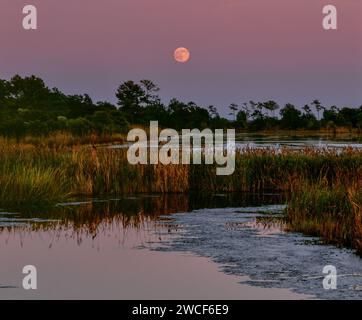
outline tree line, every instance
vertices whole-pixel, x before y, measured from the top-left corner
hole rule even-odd
[[[89,95],[66,95],[56,88],[49,88],[41,78],[35,76],[23,77],[17,75],[9,80],[0,80],[0,135],[19,138],[29,135],[47,135],[55,131],[70,132],[75,135],[124,133],[128,131],[130,125],[143,125],[148,126],[150,120],[158,120],[160,126],[179,130],[185,128],[234,128],[241,131],[252,131],[282,129],[300,129],[317,130],[321,128],[326,128],[334,130],[338,127],[345,127],[362,129],[362,106],[357,108],[345,107],[340,109],[335,106],[325,107],[319,100],[315,100],[301,108],[289,103],[283,106],[274,101],[259,102],[251,101],[239,104],[233,103],[228,106],[229,118],[222,117],[215,106],[202,107],[192,102],[183,102],[173,98],[167,105],[162,102],[159,95],[160,88],[153,82],[149,80],[143,80],[139,82],[129,81],[121,83],[116,92],[117,105],[105,101],[93,102]]]

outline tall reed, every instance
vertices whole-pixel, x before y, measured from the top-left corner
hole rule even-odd
[[[215,165],[130,165],[127,159],[127,150],[122,148],[118,149],[79,143],[67,144],[59,137],[52,142],[26,141],[18,143],[0,138],[0,208],[27,206],[51,206],[75,196],[117,195],[135,193],[185,193],[190,191],[214,193],[221,192],[251,192],[260,193],[268,191],[287,193],[289,201],[287,213],[290,228],[301,232],[323,236],[327,241],[343,244],[356,248],[362,252],[362,224],[361,220],[362,194],[362,151],[347,149],[341,151],[309,149],[299,150],[284,149],[280,150],[256,150],[248,149],[236,152],[235,173],[229,176],[217,176]]]

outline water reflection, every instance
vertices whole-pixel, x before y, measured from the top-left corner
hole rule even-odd
[[[290,148],[294,149],[315,148],[325,149],[324,148],[340,150],[346,148],[362,149],[362,135],[353,133],[340,133],[336,134],[326,133],[316,133],[315,135],[299,133],[285,134],[270,134],[254,133],[256,134],[248,133],[239,133],[236,137],[236,141],[235,145],[237,149],[266,149],[264,148],[273,149]],[[121,145],[112,145],[111,148],[128,148],[130,144],[126,143]]]
[[[202,213],[207,208],[233,207],[237,208],[279,203],[284,200],[278,195],[268,194],[262,196],[254,194],[183,194],[159,195],[137,195],[115,199],[76,199],[72,202],[60,204],[50,211],[31,210],[27,209],[17,213],[0,211],[0,254],[6,263],[0,264],[0,299],[214,299],[247,299],[305,298],[308,296],[296,294],[287,289],[261,288],[239,283],[250,279],[246,276],[232,276],[222,273],[218,264],[211,263],[210,259],[183,252],[160,252],[160,247],[165,249],[172,239],[181,239],[187,229],[183,223],[178,223],[173,217],[176,212],[187,215]],[[22,267],[29,264],[36,266],[39,273],[39,290],[22,290]],[[213,220],[205,222],[212,227]],[[223,234],[219,234],[218,238],[222,239]]]
[[[227,274],[240,276],[247,275],[250,279],[244,283],[265,288],[290,288],[299,293],[310,294],[322,299],[361,299],[362,295],[358,289],[362,282],[362,266],[361,259],[351,250],[339,248],[329,245],[322,245],[317,238],[291,232],[284,232],[284,220],[283,211],[286,206],[278,205],[264,205],[260,207],[225,208],[196,210],[187,214],[179,213],[172,216],[174,223],[182,225],[183,232],[182,237],[172,238],[161,247],[155,249],[164,252],[188,252],[208,258],[222,266],[222,270]],[[322,283],[324,277],[323,268],[327,265],[334,265],[338,271],[338,290],[325,290]]]
[[[276,135],[268,134],[269,135],[261,134],[252,134],[249,133],[245,134],[238,134],[237,139],[236,146],[241,149],[246,148],[268,148],[277,149],[285,147],[294,149],[313,148],[318,148],[322,149],[326,148],[337,149],[349,148],[350,147],[358,149],[362,149],[362,135],[349,133],[343,134],[330,134],[326,133],[324,134],[320,133],[315,135],[291,134],[292,135],[284,134],[274,134]]]
[[[359,276],[345,277],[339,280],[339,292],[325,292],[320,281],[322,267],[328,264],[334,264],[342,275],[362,275],[362,265],[360,259],[351,252],[333,247],[305,243],[309,238],[296,234],[283,232],[284,219],[283,214],[285,199],[278,194],[209,194],[193,193],[189,194],[147,194],[105,199],[75,199],[71,202],[60,204],[49,211],[26,209],[19,212],[6,212],[0,209],[0,254],[6,262],[0,266],[0,298],[67,298],[166,299],[175,298],[181,299],[272,298],[304,298],[313,295],[322,298],[359,298],[359,292],[355,289],[361,284]],[[22,268],[29,263],[38,267],[41,281],[38,291],[29,292],[22,289]],[[303,295],[296,294],[284,288],[290,288]]]
[[[181,212],[190,212],[197,209],[208,208],[242,207],[282,203],[283,199],[282,195],[272,194],[200,194],[192,193],[190,194],[147,194],[105,199],[76,199],[71,202],[59,204],[50,211],[45,211],[33,209],[25,209],[20,212],[5,212],[0,209],[0,233],[5,233],[21,236],[21,246],[25,240],[35,233],[47,231],[53,243],[63,236],[67,239],[75,239],[79,245],[86,238],[97,239],[98,235],[114,234],[116,230],[123,235],[122,240],[128,229],[136,230],[140,234],[147,233],[151,230],[157,233],[160,241],[165,234],[178,230],[178,226],[173,223],[167,223],[168,215]]]
[[[284,216],[280,214],[272,215],[265,214],[264,216],[257,216],[250,220],[245,222],[230,222],[226,223],[227,230],[239,230],[243,229],[248,228],[255,230],[258,236],[270,236],[279,235],[285,232],[286,225],[286,221]]]

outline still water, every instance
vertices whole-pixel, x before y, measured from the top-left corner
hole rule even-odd
[[[285,135],[277,134],[274,135],[270,134],[266,135],[260,134],[248,134],[241,134],[237,135],[236,147],[241,148],[282,148],[284,147],[297,149],[308,148],[335,149],[342,149],[351,147],[357,149],[362,149],[362,136],[360,135],[347,134],[331,135],[326,134],[308,135],[298,135],[294,134],[290,135],[286,134]]]
[[[348,299],[360,299],[362,294],[362,260],[349,250],[323,245],[319,239],[287,232],[283,214],[284,202],[281,196],[272,194],[258,195],[217,194],[205,196],[191,195],[140,195],[115,199],[84,199],[59,205],[53,210],[42,211],[34,209],[21,212],[6,212],[0,209],[0,299],[236,299]],[[26,265],[36,265],[38,276],[38,290],[25,291],[22,286],[22,268]],[[338,269],[338,290],[324,290],[322,268],[329,263]]]
[[[341,134],[335,135],[321,134],[319,133],[315,135],[289,134],[257,134],[245,133],[236,135],[235,147],[238,149],[279,149],[283,148],[300,149],[307,148],[330,149],[334,149],[341,150],[347,148],[362,149],[362,135],[352,134]],[[128,148],[131,143],[126,143],[119,145],[111,145],[110,148]],[[148,144],[144,144],[146,148]]]

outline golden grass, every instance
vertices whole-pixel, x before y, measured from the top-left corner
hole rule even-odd
[[[114,149],[87,143],[83,144],[80,140],[73,141],[68,135],[57,135],[48,140],[37,140],[27,139],[18,143],[0,137],[0,208],[45,205],[52,206],[58,202],[65,201],[75,196],[121,195],[135,193],[186,193],[190,191],[205,192],[283,192],[289,196],[287,214],[290,229],[321,236],[328,241],[353,247],[362,252],[362,223],[361,219],[362,195],[362,151],[347,148],[341,151],[312,149],[296,150],[286,149],[278,150],[245,150],[237,152],[235,173],[230,176],[217,176],[215,165],[130,165],[127,160],[127,149]],[[94,138],[92,142],[99,141],[99,138]]]

